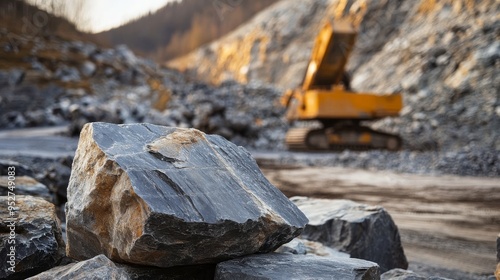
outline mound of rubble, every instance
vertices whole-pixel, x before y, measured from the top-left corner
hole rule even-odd
[[[119,46],[113,49],[102,48],[92,43],[75,41],[68,41],[58,38],[31,37],[18,35],[22,40],[14,46],[8,39],[9,30],[0,30],[0,55],[10,62],[11,67],[0,71],[0,129],[66,125],[70,125],[72,135],[77,135],[86,122],[101,121],[116,123],[133,123],[144,122],[177,127],[193,127],[207,132],[221,135],[239,145],[259,149],[283,149],[283,140],[287,125],[282,119],[285,110],[275,102],[282,93],[272,87],[257,83],[246,85],[229,82],[216,87],[201,83],[188,81],[176,71],[161,68],[151,61],[138,57],[125,46]]]

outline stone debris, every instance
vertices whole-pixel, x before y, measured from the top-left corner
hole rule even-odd
[[[390,216],[383,208],[365,205],[347,200],[316,199],[303,197],[293,197],[291,199],[308,218],[309,222],[302,234],[300,238],[316,241],[339,250],[339,251],[348,253],[351,257],[363,259],[375,262],[379,265],[382,273],[394,268],[401,268],[406,269],[408,265],[401,243],[398,229]]]
[[[21,195],[16,195],[14,214],[11,216],[7,207],[0,207],[0,227],[2,230],[0,233],[0,260],[2,264],[0,271],[0,279],[24,279],[49,269],[57,265],[65,255],[64,251],[65,245],[61,235],[61,231],[54,205],[41,198]],[[13,259],[13,263],[15,267],[15,273],[9,270],[11,258],[7,255],[11,253],[12,239],[10,239],[12,227],[15,226],[15,250]],[[6,196],[0,196],[0,204],[6,206],[11,200]],[[15,218],[15,222],[12,222],[11,218]]]
[[[83,128],[74,162],[68,190],[68,201],[66,209],[68,246],[67,251],[68,256],[81,260],[103,253],[113,261],[162,267],[196,264],[212,263],[254,253],[263,253],[272,251],[300,234],[307,221],[303,213],[263,176],[255,162],[247,151],[218,136],[207,135],[195,129],[171,128],[147,124],[119,125],[103,123],[90,123]]]
[[[127,280],[131,279],[125,271],[117,266],[104,255],[99,255],[90,259],[76,263],[71,263],[64,266],[59,266],[46,271],[30,278],[27,279],[32,280],[51,280],[55,279],[60,280],[76,280],[99,279]]]
[[[216,269],[215,280],[228,280],[239,279],[243,280],[260,279],[315,279],[320,280],[324,279],[363,280],[376,280],[380,279],[380,273],[377,264],[368,261],[348,258],[322,257],[311,255],[305,255],[283,254],[274,253],[272,254],[254,255],[219,263]]]
[[[24,176],[15,176],[14,184],[15,188],[14,194],[19,195],[26,195],[38,197],[42,198],[49,202],[53,203],[54,200],[49,190],[46,186],[41,183],[30,177]],[[0,196],[8,196],[9,191],[9,181],[8,176],[0,176]]]
[[[425,277],[417,274],[411,271],[406,270],[398,268],[397,269],[393,269],[382,274],[381,276],[381,280],[452,280],[448,278],[446,278],[433,276],[429,277]]]
[[[342,257],[349,258],[350,256],[349,254],[341,252],[333,248],[324,245],[318,242],[303,239],[299,238],[296,238],[288,243],[284,244],[275,251],[277,253],[287,253],[301,255],[309,254],[324,257]]]

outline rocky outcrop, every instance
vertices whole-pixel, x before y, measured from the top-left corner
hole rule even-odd
[[[67,219],[68,256],[81,260],[103,253],[112,260],[122,262],[163,267],[216,262],[257,252],[270,252],[299,235],[307,221],[303,213],[264,177],[247,151],[218,136],[206,135],[195,129],[170,128],[146,124],[120,125],[101,123],[87,124],[82,132],[74,161],[68,190]]]
[[[370,280],[377,280],[381,278],[377,264],[363,260],[346,258],[326,258],[309,255],[280,254],[275,253],[271,254],[254,255],[224,262],[218,264],[216,270],[215,280],[228,280],[239,279],[243,280],[258,279],[319,279]]]
[[[408,265],[402,246],[398,230],[391,217],[383,208],[365,205],[347,200],[316,199],[301,197],[290,198],[308,218],[309,222],[302,234],[301,237],[305,239],[316,241],[344,252],[348,253],[354,258],[358,258],[376,262],[380,267],[381,273],[394,268],[401,268],[406,269]]]
[[[97,279],[127,280],[131,279],[123,269],[119,268],[111,261],[103,255],[99,255],[91,259],[76,263],[71,263],[64,266],[59,266],[27,279],[34,280],[51,280],[55,279],[62,280],[74,280]]]
[[[11,200],[5,196],[0,196],[0,205],[6,206],[0,208],[0,244],[2,245],[0,251],[0,260],[2,264],[0,271],[0,278],[5,279],[24,279],[51,268],[57,265],[64,256],[64,251],[65,245],[61,235],[61,229],[55,211],[54,205],[41,198],[27,196],[17,195],[15,201],[15,207],[10,210],[6,207]],[[10,268],[14,267],[14,273]]]
[[[15,195],[26,195],[38,197],[45,199],[49,202],[53,202],[53,198],[48,188],[44,185],[34,179],[30,177],[24,176],[15,176]],[[9,188],[9,183],[8,176],[0,176],[0,196],[8,196]]]

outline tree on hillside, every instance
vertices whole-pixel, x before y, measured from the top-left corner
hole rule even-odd
[[[113,44],[127,44],[132,48],[160,61],[165,61],[186,54],[191,51],[230,32],[260,11],[279,0],[256,0],[252,1],[232,0],[215,0],[211,1],[201,0],[184,0],[180,2],[171,2],[156,12],[133,21],[123,26],[98,34],[99,37]]]

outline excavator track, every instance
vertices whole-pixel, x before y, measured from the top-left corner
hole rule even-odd
[[[398,136],[390,134],[379,132],[366,127],[358,126],[348,126],[348,127],[315,129],[307,128],[296,128],[289,130],[286,136],[286,144],[290,150],[298,150],[302,151],[313,150],[346,150],[344,149],[355,150],[384,149],[395,151],[400,149],[402,141]]]

